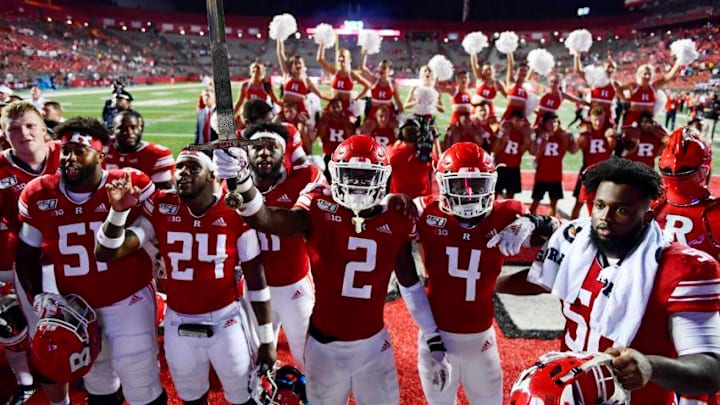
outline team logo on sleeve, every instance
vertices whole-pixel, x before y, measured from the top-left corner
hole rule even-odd
[[[0,189],[6,189],[16,184],[17,184],[17,180],[16,176],[13,175],[2,179],[0,179]]]
[[[327,201],[322,199],[318,199],[317,201],[318,207],[319,209],[324,211],[333,213],[337,212],[338,206],[338,204],[331,203]]]
[[[160,203],[162,204],[159,204],[158,209],[159,213],[169,215],[174,215],[178,213],[179,207],[178,205],[164,203]]]
[[[55,209],[57,207],[58,199],[50,199],[46,200],[40,200],[37,202],[37,206],[39,210],[43,211],[47,211]]]
[[[447,219],[445,218],[432,215],[427,215],[426,220],[427,225],[438,228],[444,228],[447,222]]]

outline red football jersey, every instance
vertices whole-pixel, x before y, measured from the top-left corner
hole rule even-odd
[[[20,227],[18,216],[18,202],[21,192],[30,180],[45,174],[54,174],[58,171],[61,148],[59,141],[52,141],[47,143],[48,153],[41,173],[35,174],[27,171],[16,164],[10,154],[10,150],[6,150],[0,153],[0,244],[3,248],[0,257],[0,271],[14,268],[15,254],[17,247],[17,233]]]
[[[324,114],[320,121],[319,128],[318,134],[322,144],[322,150],[324,155],[332,155],[339,144],[352,135],[352,127],[349,123],[348,119],[343,115],[337,116],[331,116],[328,114]]]
[[[496,165],[505,164],[505,167],[512,168],[519,167],[522,159],[522,154],[520,150],[520,146],[523,142],[523,136],[521,132],[513,129],[509,131],[509,133],[507,141],[503,147],[495,156],[495,161]]]
[[[428,273],[428,295],[433,314],[439,329],[454,333],[479,333],[491,327],[494,318],[493,297],[495,283],[506,258],[497,248],[488,249],[487,244],[490,238],[514,221],[518,216],[526,213],[527,209],[522,202],[514,200],[495,201],[492,210],[489,215],[473,228],[465,228],[460,224],[455,216],[440,211],[438,197],[426,196],[414,200],[420,213],[417,223],[418,239],[422,246],[425,267]]]
[[[128,153],[122,153],[118,151],[113,142],[108,148],[108,150],[103,160],[103,167],[108,170],[118,169],[128,167],[137,169],[148,175],[153,182],[157,182],[174,181],[175,162],[171,149],[156,143],[142,141],[139,150]]]
[[[390,183],[390,193],[403,193],[408,194],[412,198],[425,195],[429,195],[432,191],[433,167],[438,157],[433,153],[433,162],[422,162],[416,158],[416,148],[414,143],[400,142],[390,146],[387,150],[388,159],[392,168]]]
[[[396,130],[393,126],[383,127],[385,128],[376,127],[371,136],[386,149],[392,145],[396,142]]]
[[[299,235],[284,237],[258,232],[258,238],[262,254],[261,258],[265,271],[267,285],[276,287],[289,285],[294,283],[306,276],[309,270],[309,262],[305,239]],[[266,205],[271,207],[292,208],[302,191],[311,183],[325,183],[325,178],[316,166],[310,164],[298,167],[290,173],[286,179],[264,194]]]
[[[655,136],[651,134],[641,133],[639,139],[637,146],[634,150],[627,153],[624,157],[627,159],[644,163],[652,168],[656,168],[656,159],[662,151],[662,142]]]
[[[568,144],[561,142],[562,132],[551,134],[545,143],[541,153],[536,156],[537,167],[535,171],[535,182],[561,182],[563,177],[563,159],[567,151]]]
[[[582,151],[583,157],[583,163],[582,167],[586,168],[606,160],[609,159],[613,152],[610,148],[610,144],[605,136],[606,127],[599,130],[594,130],[592,129],[582,134],[588,137],[587,145],[583,145]]]
[[[668,201],[664,201],[654,207],[655,218],[663,229],[666,240],[675,241],[703,251],[713,256],[716,260],[720,260],[720,212],[720,206],[717,199],[710,197],[695,205],[683,206],[674,205]]]
[[[10,154],[10,150],[6,150],[0,153],[0,218],[8,227],[11,232],[16,233],[20,227],[18,216],[18,202],[21,192],[31,180],[46,174],[54,174],[58,172],[61,149],[60,141],[52,141],[47,143],[48,152],[42,173],[36,174],[27,171],[16,164]],[[11,256],[14,256],[14,250],[7,250],[13,252]]]
[[[57,286],[61,294],[79,294],[94,308],[107,306],[126,298],[150,283],[153,277],[153,264],[145,250],[141,249],[121,259],[109,262],[99,262],[94,259],[94,252],[96,235],[111,208],[104,186],[108,183],[124,176],[125,171],[121,170],[104,171],[102,180],[96,191],[85,200],[78,203],[68,198],[66,189],[60,174],[42,176],[30,182],[20,194],[20,216],[21,220],[38,229],[42,235],[42,252],[45,259],[54,265]],[[154,192],[154,185],[146,175],[136,170],[131,170],[131,182],[141,190],[140,201],[144,202]],[[138,206],[129,217],[127,223],[131,223],[140,213],[142,207]]]
[[[242,217],[223,203],[223,196],[219,197],[213,206],[200,216],[194,215],[174,190],[159,190],[145,203],[144,210],[155,231],[155,236],[167,270],[167,280],[165,284],[167,296],[167,305],[175,311],[186,314],[204,313],[220,309],[230,304],[236,299],[238,294],[234,268],[246,257],[246,261],[259,255],[256,232],[248,227]]]
[[[300,196],[294,207],[306,210],[310,216],[312,227],[307,238],[308,251],[316,292],[316,300],[311,319],[312,324],[322,333],[342,341],[349,341],[369,338],[383,329],[383,309],[389,280],[401,248],[407,242],[415,239],[415,222],[394,209],[386,209],[374,217],[365,219],[362,233],[356,233],[352,219],[355,214],[333,201],[328,186],[322,185]]]
[[[712,288],[720,277],[720,264],[705,253],[674,242],[663,250],[655,279],[654,287],[647,302],[647,307],[636,336],[630,346],[643,353],[672,357],[677,357],[669,327],[671,314],[679,312],[714,312],[720,310],[720,294],[714,293]],[[597,279],[602,267],[596,259],[591,266],[581,288],[579,298],[574,303],[563,303],[563,313],[566,319],[566,325],[562,342],[562,350],[601,352],[613,346],[613,342],[589,328],[590,314],[596,299],[604,288],[603,282]],[[646,404],[672,404],[673,393],[653,384],[648,384],[645,388],[632,392],[631,399],[633,403]]]

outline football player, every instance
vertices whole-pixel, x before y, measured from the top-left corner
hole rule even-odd
[[[660,156],[659,163],[660,174],[665,184],[665,194],[654,208],[656,219],[662,228],[667,239],[671,241],[676,241],[706,252],[720,261],[720,207],[716,198],[711,195],[708,185],[711,168],[712,149],[702,140],[702,134],[693,127],[681,127],[672,133]]]
[[[490,148],[495,158],[495,162],[498,166],[498,180],[496,184],[496,194],[505,198],[512,199],[516,193],[522,192],[521,184],[520,167],[523,154],[530,148],[532,131],[522,109],[514,109],[508,114],[508,118],[504,118],[498,132],[492,141]]]
[[[537,291],[550,291],[560,298],[566,325],[561,342],[563,351],[604,351],[613,357],[612,368],[624,389],[631,390],[631,403],[650,404],[675,404],[674,392],[689,394],[707,394],[716,392],[720,387],[720,293],[716,285],[720,275],[720,264],[706,253],[678,243],[666,243],[650,208],[651,202],[661,196],[663,184],[659,174],[647,165],[625,159],[612,158],[593,167],[586,175],[585,184],[595,195],[591,217],[576,220],[564,225],[554,233],[530,270],[503,277],[496,290],[500,292],[530,293],[528,281],[536,285]]]
[[[12,148],[4,151],[0,155],[0,238],[2,249],[0,256],[0,283],[14,283],[18,298],[28,316],[33,318],[30,302],[21,285],[14,280],[15,253],[17,245],[17,234],[20,228],[17,202],[23,188],[33,179],[42,175],[55,173],[59,167],[60,147],[59,142],[46,142],[47,131],[41,114],[30,102],[16,101],[4,107],[0,121],[0,127],[7,136]],[[21,345],[5,346],[6,357],[17,379],[18,390],[7,404],[23,404],[35,391],[34,381],[29,369],[27,358],[28,341]]]
[[[343,113],[342,100],[336,98],[330,100],[326,108],[322,111],[317,127],[317,136],[320,140],[322,144],[322,155],[324,170],[324,174],[329,182],[330,176],[328,164],[336,147],[346,139],[354,134],[355,130],[354,126]]]
[[[680,127],[671,134],[660,156],[658,164],[665,186],[665,194],[654,208],[656,219],[663,230],[667,240],[682,243],[703,251],[720,260],[720,242],[717,237],[720,233],[720,206],[717,199],[711,195],[708,185],[711,169],[712,150],[703,140],[701,133],[695,127]],[[693,404],[702,404],[697,398]],[[681,403],[686,399],[681,397]]]
[[[143,141],[144,121],[142,116],[136,110],[118,112],[113,122],[114,141],[109,145],[103,161],[103,167],[108,170],[129,167],[138,169],[149,176],[157,189],[165,189],[172,188],[174,183],[174,161],[171,150],[166,147],[156,143]]]
[[[266,102],[259,99],[250,99],[243,104],[242,111],[243,120],[247,126],[261,123],[265,123],[273,121],[273,108]],[[290,141],[287,146],[286,153],[286,167],[291,169],[293,165],[301,165],[305,163],[308,158],[303,148],[303,140],[301,135],[297,128],[293,125],[288,123],[283,123],[290,134]]]
[[[214,166],[209,156],[199,152],[183,151],[178,156],[176,163],[177,190],[160,191],[145,201],[144,214],[126,229],[115,217],[124,215],[138,203],[139,191],[133,184],[129,174],[107,185],[107,195],[112,208],[97,236],[96,258],[111,263],[137,251],[145,243],[156,239],[169,274],[166,284],[167,304],[165,319],[165,354],[175,387],[185,403],[206,404],[209,387],[209,369],[212,365],[222,384],[227,401],[236,404],[254,404],[247,389],[254,366],[251,360],[255,353],[248,350],[252,341],[247,335],[249,324],[239,302],[234,267],[240,265],[249,288],[248,295],[259,324],[258,331],[260,346],[257,351],[257,362],[271,368],[276,358],[271,319],[270,292],[266,285],[260,259],[260,249],[256,232],[248,227],[242,217],[222,203],[222,195],[215,181]]]
[[[121,404],[124,398],[131,404],[164,404],[168,400],[160,382],[155,319],[155,298],[152,284],[153,264],[143,249],[112,263],[98,262],[94,256],[95,236],[111,207],[104,186],[126,176],[123,170],[102,170],[103,147],[108,143],[108,132],[98,120],[86,118],[72,118],[59,127],[57,133],[61,140],[60,173],[43,175],[31,181],[22,191],[19,204],[21,225],[16,261],[17,274],[24,288],[34,299],[33,309],[39,314],[47,315],[62,296],[75,293],[85,299],[98,315],[105,340],[109,343],[110,350],[100,355],[84,379],[89,404]],[[143,202],[154,192],[154,185],[145,174],[132,169],[133,183],[140,189],[139,203]],[[46,388],[52,404],[68,404],[67,384],[56,384]],[[113,217],[116,222],[124,222],[128,213],[132,221],[141,213],[139,206],[124,215]],[[53,265],[48,278],[43,276],[43,264]]]
[[[306,240],[316,292],[316,302],[310,319],[305,353],[308,399],[312,404],[345,404],[351,392],[358,404],[399,404],[400,398],[392,347],[383,319],[383,308],[389,279],[393,268],[400,283],[416,292],[407,299],[409,308],[421,322],[433,360],[437,385],[444,387],[451,375],[443,344],[415,269],[414,261],[406,259],[415,235],[415,221],[403,213],[382,203],[391,169],[383,148],[369,135],[355,135],[342,142],[335,151],[330,166],[332,185],[315,185],[306,189],[291,209],[268,207],[252,181],[246,155],[240,150],[214,151],[220,178],[237,177],[240,191],[245,202],[239,212],[247,218],[249,225],[263,232],[280,236],[303,235]]]
[[[644,112],[640,114],[638,119],[639,127],[624,131],[621,140],[623,148],[622,156],[628,159],[644,163],[652,168],[656,168],[656,159],[660,154],[667,140],[668,134],[665,129],[654,121],[652,112]]]
[[[310,316],[314,302],[314,291],[309,272],[310,266],[306,244],[302,235],[280,236],[270,233],[258,232],[263,264],[273,306],[273,326],[276,338],[282,324],[294,361],[303,370],[303,353]],[[243,134],[249,140],[261,139],[265,142],[251,146],[248,151],[249,163],[254,185],[263,196],[266,204],[271,207],[291,208],[307,185],[311,183],[326,183],[323,174],[313,165],[296,166],[289,173],[283,165],[284,150],[289,134],[282,124],[260,124],[249,127]]]
[[[497,174],[490,155],[475,143],[462,142],[453,145],[445,151],[438,162],[436,176],[440,191],[439,196],[427,195],[413,200],[418,212],[417,233],[428,278],[428,298],[432,312],[448,351],[448,359],[453,368],[452,378],[447,389],[441,391],[432,383],[431,354],[425,345],[419,344],[419,363],[420,379],[429,404],[455,404],[458,388],[461,382],[470,404],[502,404],[502,372],[497,344],[493,327],[493,287],[507,256],[517,254],[521,244],[533,234],[535,243],[542,243],[559,225],[552,217],[529,215],[523,203],[515,200],[495,201],[494,191]],[[410,287],[400,286],[400,292],[404,296],[422,293],[422,285]],[[508,226],[516,228],[512,244],[503,230]],[[427,339],[422,331],[418,339],[421,343]]]
[[[609,158],[615,149],[617,142],[615,129],[610,121],[606,110],[599,106],[594,106],[590,112],[590,122],[578,136],[577,143],[583,156],[582,166],[581,166],[573,192],[573,195],[576,199],[574,206],[571,213],[571,219],[575,219],[579,217],[582,206],[585,201],[580,198],[580,193],[582,184],[583,174],[587,168]]]

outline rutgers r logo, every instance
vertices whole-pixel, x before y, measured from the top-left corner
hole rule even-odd
[[[692,231],[694,227],[693,221],[689,218],[684,216],[670,214],[666,218],[666,223],[663,232],[664,238],[668,241],[676,241],[680,243],[688,245],[687,237]]]
[[[90,365],[90,354],[89,347],[84,347],[81,352],[77,353],[72,353],[69,358],[69,362],[70,372],[74,373],[82,368]]]

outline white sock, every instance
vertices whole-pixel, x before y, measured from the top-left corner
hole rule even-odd
[[[33,385],[34,380],[30,372],[27,355],[27,352],[15,352],[8,350],[4,350],[9,364],[16,377],[18,385],[23,385],[28,386]]]

